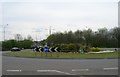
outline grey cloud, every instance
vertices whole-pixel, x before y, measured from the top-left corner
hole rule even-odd
[[[102,24],[102,26],[107,27],[108,27],[108,24],[111,27],[116,26],[117,20],[117,3],[111,2],[95,2],[91,3],[87,2],[82,3],[78,2],[72,2],[74,3],[67,1],[69,2],[47,2],[39,3],[30,2],[32,3],[26,2],[18,2],[4,3],[3,6],[3,17],[4,23],[8,23],[12,27],[11,29],[15,32],[17,32],[17,29],[16,31],[14,30],[16,27],[20,29],[26,34],[28,34],[27,33],[26,29],[31,30],[33,30],[30,28],[41,28],[41,27],[45,29],[45,28],[49,28],[50,25],[55,25],[57,26],[52,26],[56,28],[56,32],[58,30],[59,32],[61,28],[61,32],[62,31],[66,30],[66,28],[69,28],[65,26],[63,29],[62,25],[63,26],[66,24],[75,24],[80,25],[81,28],[85,27],[83,25],[91,26],[92,29],[94,29],[98,28],[97,24]],[[71,26],[71,27],[73,31],[79,28],[77,27]],[[42,31],[42,35],[43,33],[44,35],[48,32],[44,31]],[[95,27],[93,26],[90,25],[95,25]],[[18,32],[20,32],[19,30]]]

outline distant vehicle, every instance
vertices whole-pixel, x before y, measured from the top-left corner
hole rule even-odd
[[[10,50],[13,51],[21,51],[21,49],[17,47],[14,47]]]

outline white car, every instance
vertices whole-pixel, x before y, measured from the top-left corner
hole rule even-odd
[[[21,51],[21,49],[17,47],[14,47],[10,50],[13,51]]]

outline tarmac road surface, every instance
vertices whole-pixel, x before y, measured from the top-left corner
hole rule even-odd
[[[14,57],[2,56],[2,75],[118,75],[118,59],[48,59],[32,58],[24,58]]]

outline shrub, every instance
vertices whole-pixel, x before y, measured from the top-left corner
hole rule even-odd
[[[98,52],[102,50],[101,49],[93,47],[89,49],[91,50],[90,51],[94,52]]]
[[[70,43],[71,44],[57,44],[53,46],[57,47],[56,46],[60,48],[61,52],[74,52],[79,51],[80,46],[79,45]]]

